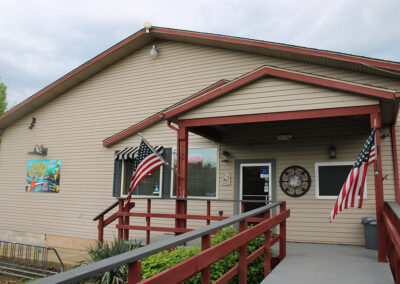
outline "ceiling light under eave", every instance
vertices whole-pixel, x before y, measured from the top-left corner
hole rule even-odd
[[[279,141],[288,141],[292,139],[292,135],[290,134],[280,134],[276,135],[276,136]]]

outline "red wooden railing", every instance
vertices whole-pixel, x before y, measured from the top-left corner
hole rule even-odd
[[[253,203],[262,203],[259,201],[233,200],[220,200],[198,199],[178,199],[181,200],[189,200],[199,202],[206,202],[206,215],[184,214],[172,214],[151,212],[152,200],[161,200],[158,198],[140,198],[135,201],[141,200],[147,202],[146,212],[129,212],[135,207],[135,203],[133,202],[126,206],[123,205],[123,199],[120,199],[114,203],[93,219],[94,221],[98,221],[98,242],[104,242],[104,228],[118,219],[118,224],[115,225],[118,230],[118,239],[129,240],[129,231],[132,230],[146,231],[146,244],[150,244],[150,234],[152,231],[167,232],[171,232],[177,234],[188,232],[193,230],[193,228],[186,228],[158,226],[151,226],[151,218],[162,218],[178,220],[204,220],[206,221],[205,225],[209,225],[213,221],[219,221],[229,218],[229,216],[211,216],[211,202],[241,202],[241,212],[244,212],[244,203],[250,202]],[[142,226],[130,224],[130,217],[141,217],[145,218],[146,226]],[[105,214],[117,207],[118,205],[118,211],[105,219]],[[259,222],[264,219],[254,217],[249,219],[249,222]],[[178,200],[173,198],[172,198],[166,200]]]
[[[270,211],[265,212],[265,216],[261,222],[254,227],[248,228],[247,224],[249,219],[240,221],[239,226],[239,233],[231,238],[212,247],[210,247],[211,234],[206,234],[202,236],[202,252],[178,264],[147,279],[140,281],[140,270],[136,269],[131,275],[134,275],[134,279],[129,278],[129,284],[140,283],[179,283],[201,272],[201,283],[210,283],[210,266],[217,261],[225,256],[238,249],[239,251],[239,263],[214,282],[215,284],[225,283],[238,274],[238,283],[247,283],[247,266],[259,256],[264,255],[264,278],[268,275],[271,270],[271,246],[280,240],[280,247],[279,258],[282,259],[286,256],[286,220],[289,216],[289,210],[286,210],[285,203],[280,205],[280,213],[270,219]],[[264,233],[264,245],[247,257],[247,243]],[[275,236],[271,241],[271,229],[277,225],[280,225],[280,234]],[[140,267],[138,263],[133,265]]]
[[[213,283],[225,283],[237,275],[239,283],[247,283],[247,266],[258,257],[263,255],[265,263],[264,268],[264,277],[268,275],[271,270],[271,246],[279,241],[279,258],[284,259],[286,252],[286,219],[290,216],[290,211],[286,209],[285,202],[275,202],[250,211],[233,216],[221,221],[215,222],[207,226],[158,242],[97,262],[80,267],[37,281],[38,284],[62,283],[78,283],[95,275],[106,272],[124,265],[128,265],[128,284],[145,283],[180,283],[201,272],[201,283],[210,283],[210,266],[220,259],[237,250],[239,251],[238,263]],[[202,239],[202,251],[180,263],[169,268],[145,280],[141,280],[141,260],[146,257],[184,244],[198,238]],[[239,222],[239,233],[211,248],[211,235],[215,232]],[[264,245],[251,254],[247,256],[247,246],[250,241],[262,235],[264,236]],[[247,226],[248,222],[255,216],[261,215],[263,216],[258,224],[251,227]],[[279,234],[271,238],[271,229],[279,225]],[[271,217],[271,210],[279,205],[280,211],[275,216]]]
[[[383,215],[383,221],[385,225],[385,234],[386,254],[389,260],[391,270],[396,284],[400,284],[400,206],[395,202],[386,202],[384,206]]]

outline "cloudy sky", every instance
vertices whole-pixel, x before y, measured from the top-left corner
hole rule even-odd
[[[336,51],[365,56],[396,61],[400,61],[400,0],[337,0],[333,1],[289,0],[203,0],[169,1],[102,0],[0,0],[0,80],[8,86],[7,92],[9,105],[13,106],[30,96],[89,59],[142,28],[145,21],[150,21],[152,25],[243,37]]]

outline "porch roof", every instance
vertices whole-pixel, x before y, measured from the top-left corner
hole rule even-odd
[[[107,138],[103,142],[103,146],[108,147],[162,120],[175,121],[180,120],[179,116],[194,109],[210,102],[236,90],[252,83],[265,77],[271,77],[304,83],[315,86],[337,90],[378,99],[381,107],[383,122],[388,124],[396,120],[400,93],[392,90],[357,84],[309,74],[268,66],[263,66],[253,71],[243,75],[231,81],[222,80],[187,98],[178,103],[171,106],[138,123]],[[349,115],[355,115],[344,108],[336,109],[332,107],[327,107],[329,113],[317,112],[322,117]],[[294,115],[292,119],[311,118],[319,117],[305,111],[303,113],[292,111],[289,115]],[[366,114],[364,109],[360,105],[360,110],[357,109],[356,115],[361,114]],[[282,113],[266,113],[263,115],[278,115],[277,120],[282,116]],[[206,126],[204,124],[196,126]],[[262,114],[254,114],[254,116]],[[367,104],[373,104],[372,102]]]

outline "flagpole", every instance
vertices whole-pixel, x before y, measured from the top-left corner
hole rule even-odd
[[[177,172],[178,171],[174,169],[164,158],[162,158],[160,154],[156,152],[150,144],[144,137],[140,132],[138,134],[142,139],[145,144],[149,147],[151,151],[159,157],[165,164],[167,166],[172,170],[180,177],[183,177]]]

